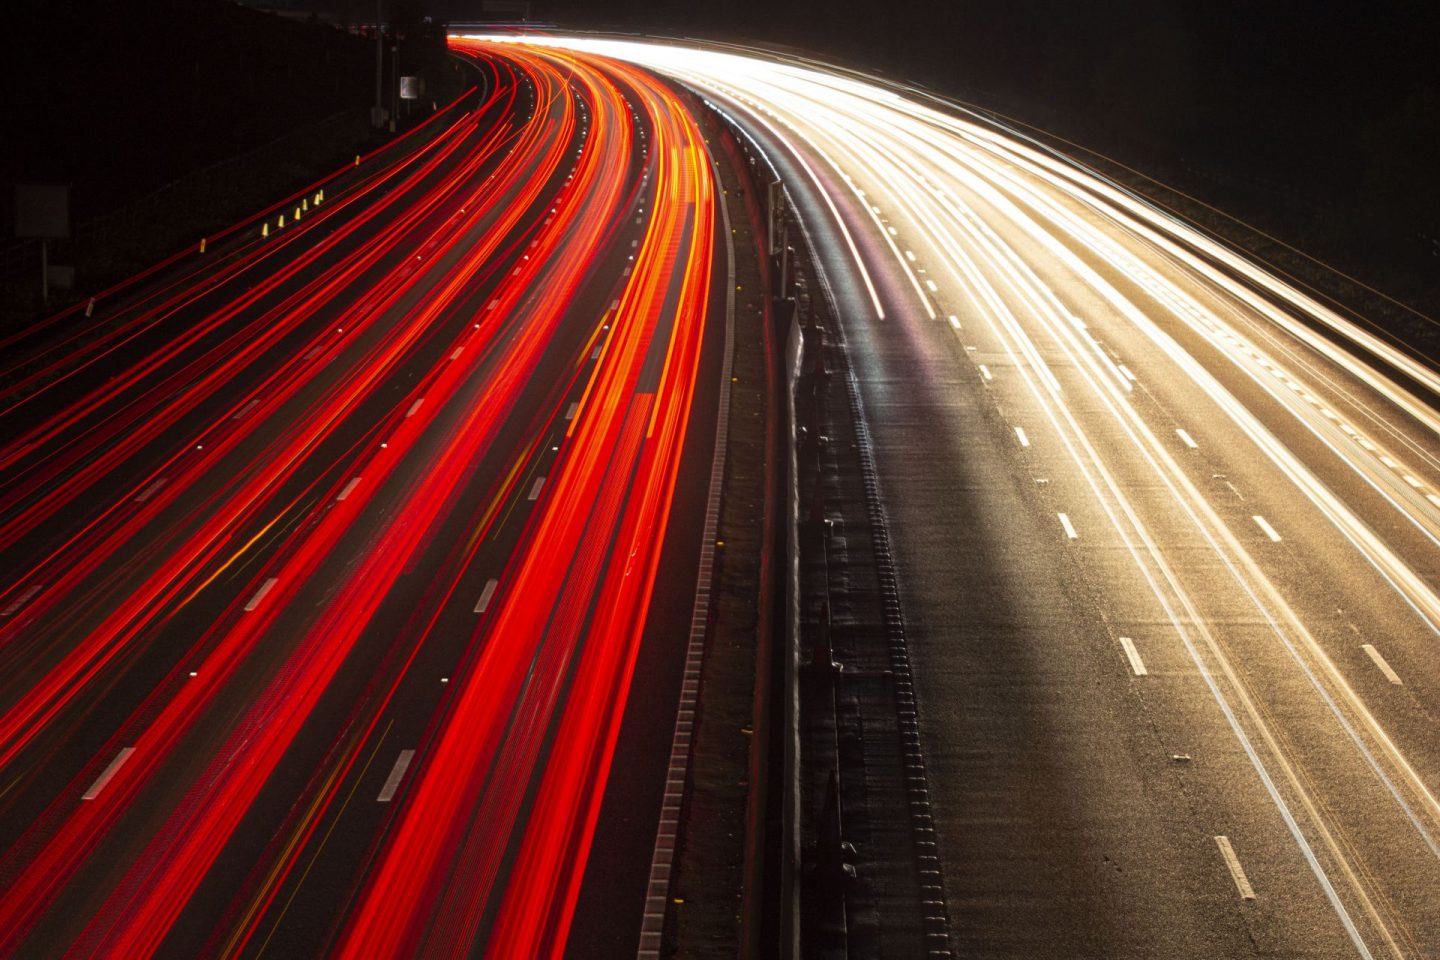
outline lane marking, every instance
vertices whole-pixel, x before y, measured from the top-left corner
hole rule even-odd
[[[532,486],[527,499],[531,501],[537,500],[545,481],[545,477],[541,476],[536,478]]]
[[[1237,889],[1242,899],[1249,900],[1256,900],[1256,895],[1235,853],[1228,837],[1221,835],[1214,837]]]
[[[135,751],[135,747],[131,746],[121,749],[118,754],[82,796],[82,800],[94,800],[114,777],[123,765]]]
[[[1024,429],[1018,426],[1014,428],[1018,441],[1023,448],[1027,448],[1030,446],[1030,442]]]
[[[356,476],[349,481],[336,498],[337,501],[344,501],[356,487],[360,482],[362,478],[360,476]]]
[[[980,363],[979,368],[985,381],[992,381],[993,377],[987,365],[981,364]]]
[[[1272,542],[1280,542],[1282,538],[1279,534],[1263,516],[1257,515],[1252,515],[1252,519],[1262,530]]]
[[[232,418],[234,420],[239,420],[249,413],[253,408],[259,404],[260,400],[256,398],[251,400],[238,410]]]
[[[272,577],[265,581],[244,607],[244,612],[250,612],[254,611],[279,580],[278,578]]]
[[[933,293],[938,292],[938,287],[934,281],[928,278],[925,282],[927,287],[929,291]]]
[[[594,361],[598,358],[601,352],[603,344],[597,343],[590,356],[590,360]]]
[[[578,402],[572,402],[567,410],[564,419],[568,421],[573,419],[578,410],[579,406]]]
[[[1402,685],[1402,680],[1385,659],[1373,645],[1367,643],[1362,644],[1362,648],[1391,684]]]
[[[406,413],[405,417],[408,418],[412,417],[420,408],[423,403],[425,398],[421,397],[414,402]]]
[[[950,315],[948,318],[949,322],[954,329],[958,330],[962,329],[960,320],[954,315]]]
[[[1129,381],[1134,382],[1138,382],[1138,378],[1133,373],[1125,364],[1119,364],[1118,367],[1124,377]]]
[[[1060,522],[1065,531],[1067,538],[1073,540],[1078,538],[1078,534],[1070,519],[1066,513],[1060,512],[1058,516]]]
[[[492,599],[498,586],[498,579],[491,578],[487,582],[473,611],[476,613],[484,613]]]
[[[1195,440],[1191,437],[1185,429],[1177,429],[1176,434],[1186,446],[1192,449],[1198,449],[1198,445]]]
[[[34,584],[25,591],[8,605],[0,612],[0,616],[8,617],[16,613],[31,599],[43,589],[43,584]]]
[[[463,346],[457,348],[450,354],[449,358],[451,361],[455,360],[460,356],[463,351]]]
[[[415,749],[405,749],[400,752],[392,768],[377,797],[377,802],[387,803],[394,797],[415,753]]]
[[[1148,672],[1133,640],[1128,637],[1120,637],[1119,641],[1130,663],[1134,676],[1147,676]]]
[[[142,491],[134,498],[135,502],[146,502],[167,483],[167,478],[162,477],[153,482]]]

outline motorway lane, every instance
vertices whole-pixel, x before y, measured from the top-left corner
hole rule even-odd
[[[876,444],[911,623],[954,919],[965,951],[995,956],[1435,955],[1440,946],[1440,832],[1434,728],[1434,464],[1434,376],[1263,274],[1110,189],[1000,135],[837,76],[664,47],[558,40],[650,64],[719,94],[778,159],[835,290]]]
[[[492,161],[482,148],[493,125],[474,122],[458,137],[472,154],[448,172],[431,210],[397,189],[384,219],[415,224],[333,289],[359,285],[357,306],[317,304],[315,326],[334,331],[284,405],[217,382],[202,410],[256,434],[182,476],[168,460],[166,482],[153,490],[156,453],[137,443],[119,497],[73,526],[105,525],[94,541],[114,548],[59,588],[22,575],[7,593],[11,636],[53,654],[16,685],[4,817],[29,826],[2,861],[8,889],[5,942],[75,952],[257,953],[270,949],[313,953],[366,915],[347,916],[367,867],[386,862],[395,823],[440,822],[407,806],[409,782],[427,782],[431,747],[442,750],[471,689],[495,690],[472,679],[489,658],[523,648],[532,628],[503,625],[508,610],[544,610],[527,569],[556,557],[556,535],[601,555],[622,542],[632,551],[608,581],[566,594],[620,620],[615,628],[593,627],[582,656],[611,663],[571,680],[563,663],[579,659],[556,641],[559,670],[544,676],[555,734],[510,740],[537,772],[559,748],[587,759],[564,766],[569,790],[541,789],[538,799],[597,797],[606,777],[605,725],[555,705],[578,690],[624,709],[626,661],[639,634],[688,418],[711,265],[707,167],[668,91],[635,72],[510,53],[503,59],[477,55],[514,75],[509,152]],[[114,624],[108,663],[82,662],[58,680],[52,701],[22,700],[95,630],[88,622],[48,628],[71,611]],[[91,443],[79,457],[45,467],[63,484],[73,466],[100,459],[124,432],[104,433],[108,415],[97,425],[68,420],[59,448]],[[572,837],[545,894],[563,903],[586,858],[588,836]],[[139,424],[185,399],[137,376],[129,386]],[[610,534],[564,522],[598,490],[612,502]],[[493,857],[552,825],[532,812],[529,827],[479,837]],[[618,455],[614,412],[627,384],[638,391],[623,434],[638,460]],[[566,917],[521,914],[530,934],[564,945]],[[293,344],[257,354],[280,368],[272,383],[294,377]],[[46,493],[35,481],[17,497],[13,515],[23,520]],[[462,944],[483,937],[493,918],[461,916]],[[212,534],[187,569],[173,559],[202,530]],[[202,353],[174,361],[195,380],[213,358]],[[23,458],[47,453],[20,440],[16,486],[27,481]],[[140,497],[146,523],[112,519]],[[603,469],[632,472],[627,501]],[[148,609],[115,605],[153,585]],[[526,792],[505,780],[494,787],[512,798]],[[393,744],[415,751],[401,767]],[[110,468],[87,486],[105,488]]]

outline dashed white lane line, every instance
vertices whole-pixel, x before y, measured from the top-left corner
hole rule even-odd
[[[1015,433],[1019,442],[1022,447],[1027,448],[1030,446],[1030,442],[1024,429],[1018,426],[1013,429],[1015,429]]]
[[[1146,676],[1148,671],[1132,638],[1120,636],[1119,641],[1126,655],[1135,676]]]
[[[362,479],[359,475],[350,480],[337,496],[336,501],[344,501],[353,491]]]
[[[273,588],[278,581],[278,578],[272,577],[267,579],[251,598],[244,608],[245,613],[254,611]]]
[[[457,348],[450,354],[449,359],[452,361],[457,359],[462,353],[464,348],[462,346]]]
[[[377,802],[386,803],[393,798],[399,787],[415,753],[415,749],[405,749],[400,752],[392,768],[377,797]]]
[[[250,412],[254,407],[258,405],[260,401],[256,398],[249,401],[234,414],[232,420],[240,420]]]
[[[589,359],[592,361],[598,359],[602,349],[602,344],[597,343],[592,351]]]
[[[948,318],[950,325],[956,330],[962,329],[961,323],[957,316],[951,314]]]
[[[135,747],[131,746],[122,749],[82,796],[82,800],[94,800],[105,787],[115,776],[123,765],[135,751]]]
[[[545,477],[537,477],[532,486],[528,495],[528,500],[533,501],[537,500],[543,487],[545,481]]]
[[[572,420],[577,412],[579,406],[578,402],[572,402],[567,410],[565,417],[567,421]]]
[[[993,380],[993,376],[987,365],[981,364],[979,368],[983,378],[987,381]]]
[[[1221,835],[1214,837],[1241,898],[1247,900],[1256,900],[1256,895],[1241,865],[1228,837]]]
[[[43,584],[34,584],[9,604],[0,612],[0,616],[6,617],[11,616],[17,612],[30,600],[40,592],[43,588]]]
[[[1078,538],[1078,534],[1070,519],[1066,513],[1061,512],[1057,514],[1060,522],[1066,534],[1067,538],[1073,540]]]
[[[157,479],[149,485],[134,498],[135,502],[143,503],[147,501],[167,483],[167,478],[162,477]]]
[[[925,281],[927,287],[929,291],[933,293],[938,292],[938,285],[932,280],[928,279]]]
[[[416,412],[421,408],[425,398],[421,397],[414,402],[408,410],[405,416],[408,418],[413,417]]]
[[[1280,535],[1266,519],[1260,515],[1252,515],[1252,519],[1272,542],[1278,542],[1282,539]]]
[[[1402,680],[1385,659],[1372,644],[1362,644],[1362,648],[1390,683],[1396,685],[1402,685]]]
[[[473,612],[478,613],[484,613],[488,607],[496,591],[499,582],[493,578],[488,580],[481,594]]]
[[[1191,437],[1185,429],[1177,429],[1176,434],[1186,446],[1192,449],[1197,449],[1198,445],[1195,440]]]
[[[1136,382],[1139,380],[1134,373],[1124,364],[1119,364],[1118,368],[1124,377],[1131,382]]]

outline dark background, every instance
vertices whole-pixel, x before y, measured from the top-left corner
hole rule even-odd
[[[794,45],[852,65],[876,69],[997,110],[1102,152],[1246,220],[1431,314],[1440,310],[1440,2],[1246,3],[1235,0],[1124,0],[1096,3],[1049,0],[708,0],[532,0],[532,19],[559,23]],[[7,5],[3,73],[7,127],[0,179],[71,180],[76,220],[103,212],[194,168],[234,155],[343,109],[362,110],[373,98],[373,49],[363,37],[324,25],[374,19],[374,0],[277,0],[288,19],[218,0],[13,0]],[[387,17],[408,22],[414,35],[427,14],[439,22],[484,18],[480,0],[384,0]],[[433,58],[435,30],[423,47]]]
[[[794,44],[901,77],[1014,116],[1122,161],[1243,218],[1423,309],[1440,316],[1440,2],[1241,2],[1237,0],[1119,0],[1115,2],[1044,0],[840,0],[733,0],[727,3],[647,2],[640,0],[534,0],[533,13],[563,22],[595,23]],[[458,19],[471,4],[434,0],[432,8]]]

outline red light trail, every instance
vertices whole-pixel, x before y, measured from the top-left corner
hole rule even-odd
[[[420,136],[379,156],[281,230],[276,209],[211,242],[211,261],[175,260],[118,292],[107,324],[10,363],[0,402],[0,552],[7,573],[0,585],[0,816],[19,825],[0,857],[0,953],[146,956],[178,941],[224,957],[264,951],[366,775],[396,728],[412,736],[371,834],[356,826],[365,860],[332,905],[327,948],[349,956],[467,954],[479,943],[493,956],[556,955],[564,948],[655,583],[696,387],[714,256],[712,171],[700,133],[672,90],[641,70],[596,58],[463,44],[491,78],[478,109],[451,109]]]

